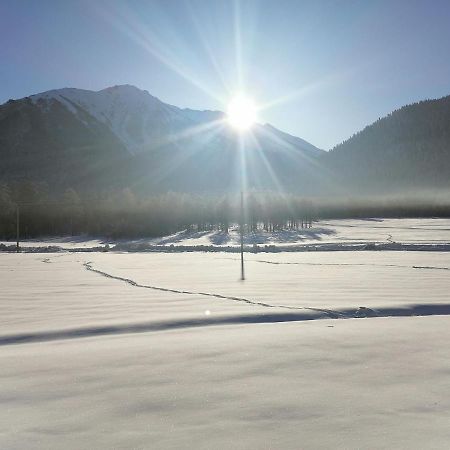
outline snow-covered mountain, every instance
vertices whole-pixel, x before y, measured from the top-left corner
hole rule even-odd
[[[86,112],[103,124],[107,126],[131,153],[160,138],[176,134],[183,129],[220,118],[224,113],[209,111],[198,111],[187,109],[182,109],[165,103],[145,91],[130,85],[112,86],[99,91],[94,91],[70,88],[47,91],[30,97],[33,103],[45,109],[53,101],[59,102],[88,126],[83,116]]]
[[[0,107],[0,180],[30,179],[45,182],[51,186],[73,186],[85,188],[103,186],[132,186],[148,190],[225,190],[235,188],[239,183],[241,161],[235,134],[228,125],[223,112],[183,109],[164,103],[147,92],[130,85],[109,87],[97,92],[71,88],[52,90],[18,100],[11,100]],[[311,172],[313,165],[310,161],[317,159],[323,152],[302,139],[291,136],[267,124],[253,126],[252,138],[246,142],[247,182],[258,189],[291,188],[306,180],[304,173]]]

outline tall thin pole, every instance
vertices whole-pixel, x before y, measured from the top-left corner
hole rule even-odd
[[[244,225],[244,218],[243,191],[241,191],[240,212],[240,242],[241,264],[241,280],[245,280],[244,263],[244,244],[243,237],[244,229],[243,231]]]
[[[16,204],[16,242],[17,240],[16,247],[16,252],[19,253],[20,249],[19,243],[20,237],[20,215],[19,204]]]

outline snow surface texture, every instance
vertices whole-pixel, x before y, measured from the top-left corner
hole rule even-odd
[[[332,448],[351,449],[447,449],[450,441],[450,347],[450,252],[336,251],[246,254],[246,281],[239,280],[239,259],[232,253],[159,253],[77,252],[0,254],[0,449],[132,449],[300,449]],[[399,235],[422,240],[428,224],[416,225],[397,231]],[[432,237],[445,236],[445,223]]]
[[[314,249],[335,250],[366,248],[368,244],[380,245],[380,249],[421,249],[434,250],[450,249],[450,219],[433,219],[377,219],[355,220],[333,220],[314,223],[312,228],[272,233],[261,231],[246,235],[244,241],[246,246],[256,246],[262,251],[290,250]],[[37,240],[27,240],[21,244],[23,249],[46,251],[47,246],[52,252],[60,249],[71,250],[80,249],[87,250],[91,249],[98,250],[98,247],[106,245],[121,251],[157,250],[172,249],[172,247],[203,250],[225,250],[230,247],[237,249],[240,243],[238,231],[235,227],[227,234],[218,231],[202,232],[183,231],[163,238],[126,240],[95,239],[84,236],[53,238]],[[2,241],[0,245],[11,247],[13,251],[13,242]]]
[[[262,245],[288,245],[336,243],[346,244],[369,243],[373,242],[380,243],[392,242],[416,244],[425,243],[450,243],[450,219],[375,219],[357,220],[349,219],[347,220],[327,220],[314,223],[312,228],[301,229],[297,231],[286,231],[271,233],[261,231],[245,236],[244,242],[249,245],[255,244]],[[234,228],[228,236],[222,233],[215,232],[197,233],[190,233],[183,232],[155,241],[159,244],[188,245],[216,245],[220,246],[233,245],[239,245],[239,237],[238,230]]]
[[[7,449],[217,449],[447,449],[450,438],[449,420],[450,402],[448,375],[450,370],[448,345],[449,321],[447,317],[373,319],[282,324],[226,326],[215,329],[180,330],[157,334],[144,334],[7,347],[1,349],[2,407],[0,411],[0,446]]]
[[[172,320],[192,320],[235,315],[238,319],[254,314],[293,314],[295,320],[298,314],[325,311],[324,317],[345,317],[348,310],[357,310],[362,307],[376,312],[385,308],[410,308],[414,305],[447,305],[450,275],[450,253],[426,252],[324,252],[320,253],[294,253],[246,256],[246,279],[243,283],[239,278],[240,262],[234,255],[203,253],[161,254],[120,254],[108,253],[31,255],[3,254],[0,259],[2,336],[42,331],[81,328],[88,326],[154,321],[168,323]]]

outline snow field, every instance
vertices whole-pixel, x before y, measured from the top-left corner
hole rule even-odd
[[[246,235],[244,239],[245,245],[274,246],[286,246],[336,244],[338,250],[340,245],[354,245],[368,243],[431,244],[450,244],[450,219],[440,219],[436,218],[424,219],[375,219],[357,220],[353,219],[337,220],[325,220],[314,223],[312,229],[301,229],[297,231],[285,231],[273,233],[267,233],[263,231]],[[228,235],[218,231],[202,232],[193,232],[183,231],[160,238],[146,238],[127,240],[95,239],[89,236],[59,237],[27,240],[21,243],[23,248],[39,248],[43,250],[50,246],[62,249],[91,249],[108,244],[112,247],[117,244],[124,250],[132,249],[135,245],[188,246],[214,246],[218,247],[233,246],[237,247],[241,243],[237,228],[232,228]],[[12,240],[0,242],[7,246],[15,244]]]
[[[243,325],[181,330],[176,331],[9,346],[1,348],[0,447],[7,449],[127,449],[131,448],[154,449],[327,449],[332,448],[355,449],[447,449],[450,436],[450,386],[449,317],[435,317],[329,320],[283,324]]]
[[[362,449],[448,449],[450,440],[450,252],[426,251],[350,251],[246,254],[246,281],[241,281],[238,253],[126,253],[112,252],[0,253],[0,448],[9,450],[110,449]],[[404,222],[403,236],[418,240],[428,232],[433,239],[445,239],[447,223],[414,223],[415,231]],[[370,225],[373,233],[386,233]]]
[[[100,253],[76,253],[43,255],[29,254],[0,254],[0,309],[2,321],[1,335],[42,330],[55,330],[100,325],[210,318],[227,315],[244,316],[255,314],[300,312],[305,308],[316,308],[334,311],[351,308],[409,307],[413,305],[448,304],[450,283],[450,253],[428,252],[321,252],[317,253],[297,253],[246,255],[246,281],[240,281],[240,265],[237,255],[222,253],[132,254]]]

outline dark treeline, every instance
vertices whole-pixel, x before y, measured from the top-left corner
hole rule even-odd
[[[218,230],[227,233],[231,227],[241,222],[240,195],[198,195],[179,193],[169,193],[151,196],[138,196],[130,189],[81,195],[71,188],[58,196],[49,195],[45,184],[23,182],[10,184],[0,184],[0,239],[13,239],[16,235],[17,204],[19,207],[21,239],[43,236],[74,235],[85,234],[113,238],[164,236],[185,229],[200,231]],[[413,199],[389,199],[385,198],[359,199],[309,199],[298,196],[267,192],[249,192],[244,197],[244,223],[246,232],[261,230],[272,232],[287,229],[294,230],[313,226],[314,221],[327,218],[408,217],[450,216],[449,197]]]
[[[11,239],[16,236],[17,205],[19,205],[21,238],[32,238],[40,236],[88,234],[94,236],[106,236],[112,238],[146,236],[161,236],[185,229],[199,231],[220,230],[227,233],[232,225],[241,222],[240,195],[228,195],[218,196],[171,193],[142,197],[138,197],[128,188],[123,190],[81,195],[73,189],[67,189],[62,195],[55,197],[48,194],[45,185],[27,182],[10,185],[4,184],[0,185],[0,238]],[[259,227],[271,232],[286,228],[295,229],[311,226],[313,215],[312,201],[293,197],[278,196],[270,193],[262,194],[249,193],[244,198],[245,215],[244,222],[247,231],[255,231]]]

